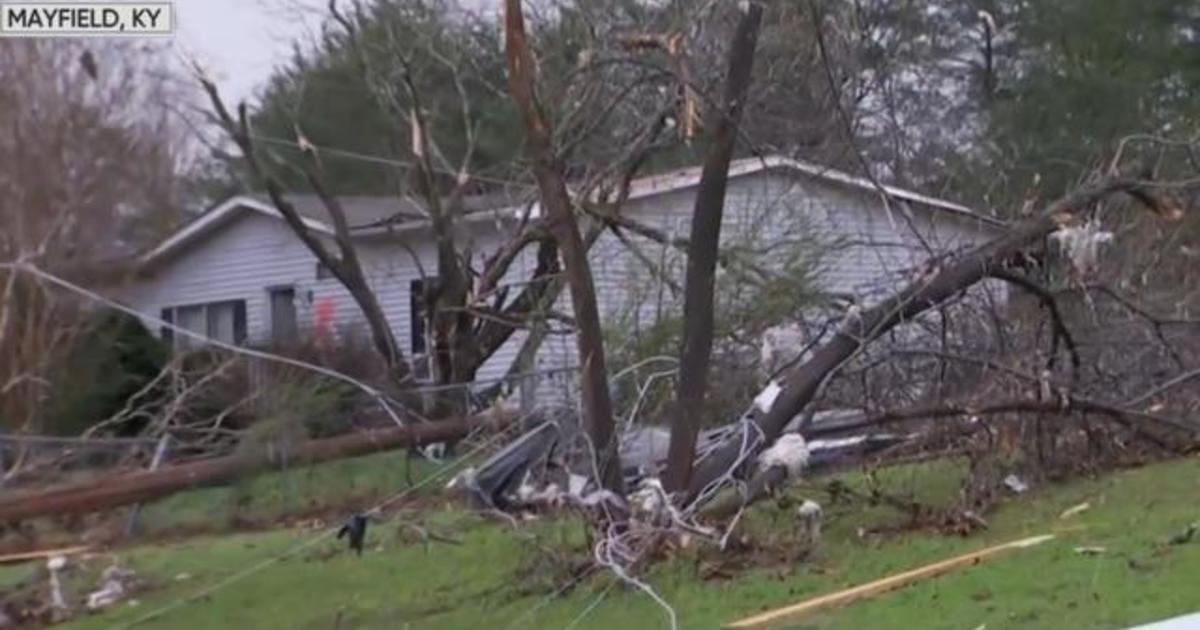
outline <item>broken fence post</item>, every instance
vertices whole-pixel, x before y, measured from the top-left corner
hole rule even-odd
[[[170,433],[164,433],[160,438],[156,446],[149,468],[150,472],[157,470],[165,458],[170,445]],[[132,506],[127,523],[126,530],[126,537],[131,537],[137,534],[140,528],[140,511],[143,504],[137,503]]]

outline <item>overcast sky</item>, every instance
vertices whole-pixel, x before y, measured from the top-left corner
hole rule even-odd
[[[186,56],[198,58],[217,81],[230,102],[249,98],[270,74],[274,67],[286,61],[290,55],[293,41],[317,33],[327,0],[174,0],[176,25],[174,45]]]

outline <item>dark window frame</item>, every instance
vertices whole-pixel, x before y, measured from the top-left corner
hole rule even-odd
[[[198,302],[178,304],[164,307],[160,310],[160,319],[172,326],[179,327],[177,314],[180,309],[201,307],[204,313],[205,327],[204,336],[226,342],[230,341],[218,339],[213,330],[213,320],[209,314],[209,308],[228,306],[233,306],[233,338],[232,343],[236,345],[244,345],[247,340],[247,299],[234,299],[206,302]],[[174,348],[180,340],[174,329],[167,326],[160,326],[160,336],[165,343]]]
[[[426,354],[428,350],[426,337],[428,324],[428,319],[424,314],[427,283],[436,281],[436,279],[421,277],[410,281],[409,285],[410,325],[410,346],[412,355],[421,355]]]

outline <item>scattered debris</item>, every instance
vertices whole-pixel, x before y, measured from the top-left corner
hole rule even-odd
[[[809,451],[807,443],[799,433],[790,433],[782,436],[769,448],[764,451],[759,457],[760,470],[764,471],[777,466],[784,468],[787,472],[789,478],[796,479],[807,466],[809,458]]]
[[[1100,246],[1112,242],[1114,236],[1112,232],[1100,229],[1100,223],[1093,219],[1081,226],[1065,226],[1050,234],[1049,238],[1058,244],[1069,259],[1077,276],[1081,278],[1086,277],[1094,271],[1097,266],[1099,258]]]
[[[1074,548],[1074,552],[1081,555],[1100,555],[1107,552],[1107,548],[1100,546],[1081,546]]]
[[[636,509],[645,514],[657,514],[665,508],[667,503],[667,495],[660,480],[655,477],[648,477],[642,481],[639,488],[629,496],[630,504]]]
[[[511,494],[516,492],[535,462],[550,452],[562,435],[556,422],[543,422],[518,438],[490,457],[468,475],[463,476],[460,482],[465,489],[472,504],[478,508],[504,510],[512,505]]]
[[[766,329],[761,335],[760,352],[760,367],[769,378],[788,365],[807,357],[810,353],[801,354],[808,344],[809,340],[803,326],[796,322],[789,321]]]
[[[883,433],[845,438],[812,440],[808,443],[809,455],[809,470],[822,469],[861,460],[879,452],[910,441],[918,437],[914,434],[900,434]]]
[[[368,519],[365,515],[357,514],[351,517],[337,532],[337,539],[341,539],[345,536],[348,540],[349,548],[355,551],[361,557],[363,549],[363,544],[368,523]]]
[[[588,482],[587,476],[570,473],[568,476],[568,487],[567,491],[570,496],[578,498],[582,498]]]
[[[1029,485],[1014,474],[1010,474],[1004,478],[1003,483],[1007,488],[1016,494],[1023,494],[1029,490]]]
[[[23,552],[8,554],[0,556],[0,564],[5,564],[23,562],[58,556],[66,556],[75,555],[86,551],[91,548],[85,545],[79,546]]]
[[[70,614],[70,608],[63,590],[61,576],[67,565],[67,557],[62,555],[57,555],[48,559],[47,566],[49,573],[49,583],[51,606],[55,618],[67,618]]]
[[[101,587],[88,595],[86,605],[88,609],[94,611],[109,607],[121,601],[131,590],[132,582],[135,576],[134,572],[114,564],[106,568],[102,574]]]
[[[801,535],[808,547],[816,547],[820,542],[823,513],[822,507],[813,500],[805,500],[797,509],[798,523]]]
[[[774,402],[782,391],[782,387],[775,381],[770,381],[766,387],[754,398],[754,405],[761,413],[769,413]]]
[[[1059,517],[1061,519],[1066,519],[1071,518],[1088,510],[1091,508],[1090,502],[1084,502],[1064,510]]]
[[[1052,534],[1028,538],[999,545],[932,564],[865,584],[814,598],[795,604],[742,619],[726,625],[727,628],[757,628],[766,627],[816,611],[873,597],[880,594],[953,571],[975,565],[1006,551],[1030,547],[1041,544],[1054,538]]]
[[[1171,545],[1182,545],[1192,542],[1198,530],[1200,530],[1200,523],[1191,523],[1181,532],[1172,537],[1168,542]]]

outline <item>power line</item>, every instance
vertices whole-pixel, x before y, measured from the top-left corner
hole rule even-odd
[[[307,149],[314,148],[319,152],[347,159],[352,159],[377,164],[407,168],[412,167],[414,163],[410,161],[396,159],[339,148],[317,145],[310,142],[303,145],[297,141],[263,134],[251,133],[252,138],[266,143],[300,149]],[[513,185],[517,183],[512,180],[476,174],[470,174],[471,179],[504,185]],[[458,177],[458,172],[434,165],[433,170],[440,173]]]
[[[123,630],[154,620],[211,595],[215,592],[247,578],[322,542],[335,535],[340,528],[340,524],[324,531],[303,542],[298,543],[279,553],[231,575],[219,581],[121,625],[117,626]],[[430,474],[417,483],[383,500],[362,514],[367,516],[380,514],[386,507],[400,500],[445,474],[451,469],[465,462],[491,445],[506,434],[501,432],[473,448],[456,461],[449,463]]]

